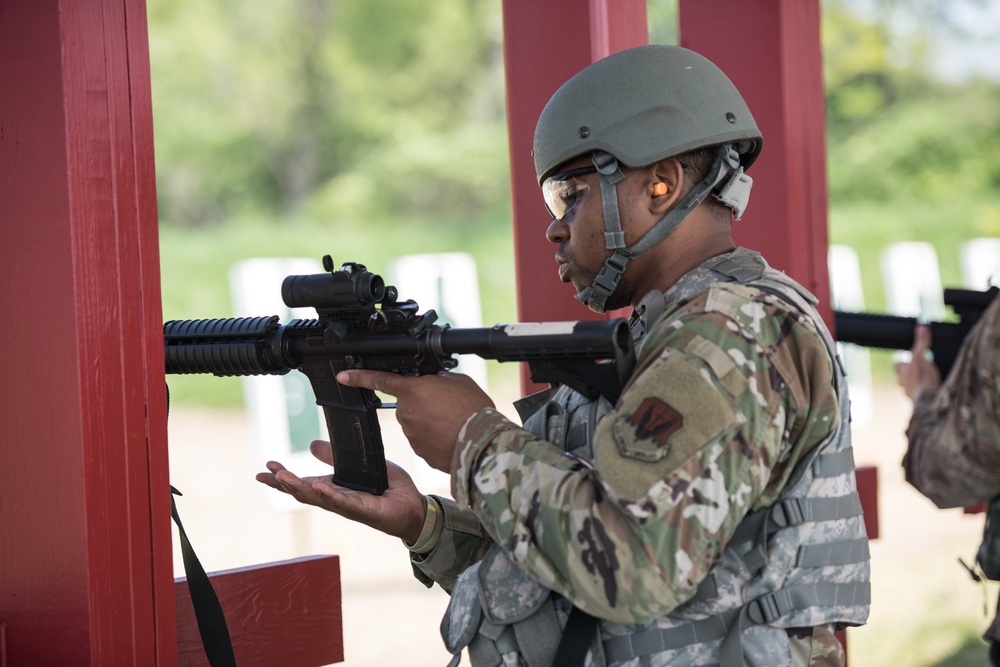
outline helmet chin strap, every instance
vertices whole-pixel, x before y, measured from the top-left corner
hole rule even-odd
[[[714,163],[708,174],[672,208],[635,244],[626,248],[620,220],[616,186],[624,177],[616,158],[604,151],[594,151],[592,158],[599,175],[605,230],[606,248],[613,251],[591,286],[577,294],[575,297],[597,313],[604,313],[606,301],[617,288],[628,262],[646,252],[669,236],[690,213],[710,194],[733,210],[735,218],[739,220],[748,200],[752,179],[742,172],[737,151],[727,144],[718,147]]]

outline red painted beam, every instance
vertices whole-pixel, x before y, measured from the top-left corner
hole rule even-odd
[[[820,9],[818,0],[679,0],[680,44],[703,54],[725,71],[743,94],[764,136],[763,152],[750,171],[755,181],[748,211],[733,230],[738,243],[761,251],[772,265],[792,276],[821,299],[820,313],[832,328],[827,255],[828,251],[825,106],[820,35]]]
[[[550,321],[592,319],[599,317],[573,298],[574,290],[558,281],[554,257],[556,248],[544,238],[549,220],[536,179],[531,152],[535,125],[545,104],[558,87],[574,74],[596,60],[615,52],[648,42],[645,0],[591,0],[585,3],[578,0],[503,0],[507,108],[517,288],[518,317],[520,321]]]
[[[743,94],[764,136],[763,152],[750,171],[755,181],[748,210],[733,231],[738,243],[761,251],[771,264],[796,279],[820,299],[819,310],[829,327],[833,327],[827,255],[828,251],[825,106],[820,33],[820,8],[818,0],[679,0],[680,44],[706,56],[724,70]],[[867,467],[858,469],[858,486],[870,538],[878,537],[877,477],[875,468]],[[837,633],[846,648],[846,633]]]
[[[335,556],[316,556],[209,574],[226,618],[237,664],[243,667],[281,665],[285,667],[314,667],[344,661],[339,558]],[[182,667],[207,667],[209,663],[204,651],[185,578],[175,580],[178,664]]]
[[[867,534],[870,539],[877,539],[879,535],[878,492],[878,469],[874,466],[859,466],[856,470],[856,476],[859,495],[864,512],[864,517]]]
[[[0,219],[4,241],[0,246],[0,300],[8,314],[0,339],[5,351],[0,396],[0,420],[4,425],[5,464],[0,469],[0,620],[5,626],[5,656],[10,664],[110,665],[115,664],[176,664],[165,402],[146,17],[142,0],[34,0],[3,3],[0,22]]]
[[[560,283],[556,273],[555,246],[546,240],[545,231],[550,222],[536,178],[531,154],[535,126],[542,109],[553,93],[574,74],[593,62],[613,53],[649,42],[645,0],[593,0],[583,3],[578,0],[504,0],[503,7],[508,134],[511,181],[518,321],[568,321],[597,319],[601,318],[575,299],[572,286]],[[525,394],[543,387],[531,383],[526,368],[521,374]]]

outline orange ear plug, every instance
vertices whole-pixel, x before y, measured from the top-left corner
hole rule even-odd
[[[653,194],[656,196],[662,196],[670,192],[666,184],[661,182],[660,182],[654,184],[653,189]]]

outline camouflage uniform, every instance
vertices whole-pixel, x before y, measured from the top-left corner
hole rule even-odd
[[[940,508],[970,505],[989,500],[1000,493],[1000,362],[1000,298],[996,298],[988,308],[967,338],[949,375],[937,391],[924,391],[915,398],[911,420],[907,429],[908,449],[903,461],[906,479]],[[1000,612],[987,632],[987,637],[1000,642]]]
[[[721,652],[758,665],[839,665],[844,653],[833,635],[834,624],[863,624],[868,612],[868,550],[853,474],[842,372],[831,363],[831,342],[803,291],[752,252],[740,249],[694,268],[665,294],[649,294],[632,319],[639,345],[636,371],[617,405],[588,401],[564,388],[521,428],[492,409],[479,412],[465,424],[453,464],[452,489],[457,505],[444,500],[445,529],[435,550],[413,558],[417,578],[455,592],[441,631],[453,653],[467,645],[474,665],[551,665],[552,647],[543,646],[538,635],[560,631],[573,604],[601,620],[588,664],[642,665],[719,663]],[[762,613],[746,603],[785,587],[813,595]],[[838,591],[832,599],[814,593],[825,585]],[[790,506],[804,508],[805,518],[791,519]]]
[[[995,299],[967,338],[949,375],[938,391],[923,391],[914,400],[913,414],[907,430],[908,450],[903,461],[907,481],[942,508],[970,505],[990,499],[1000,491],[1000,350],[1000,299]]]

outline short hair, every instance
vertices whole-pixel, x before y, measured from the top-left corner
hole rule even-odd
[[[706,178],[713,165],[717,155],[717,147],[701,148],[676,156],[684,169],[685,178],[690,180],[692,186],[696,185]],[[706,208],[706,212],[720,219],[732,220],[733,212],[730,208],[711,195],[709,195],[702,203]]]

